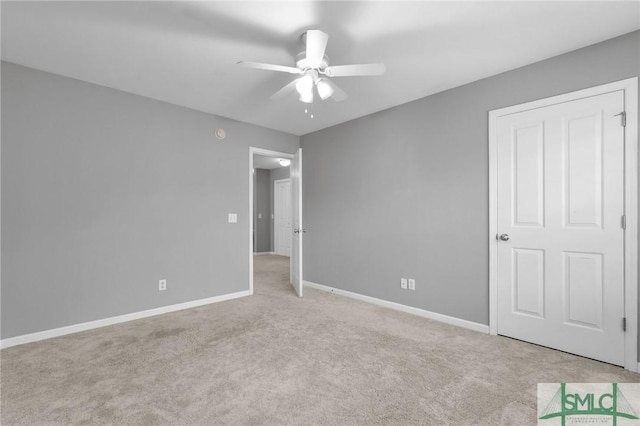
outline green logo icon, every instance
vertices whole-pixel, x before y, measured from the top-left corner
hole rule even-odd
[[[608,416],[612,418],[613,425],[617,426],[617,418],[635,419],[639,418],[628,401],[620,390],[617,383],[612,383],[611,393],[607,392],[582,392],[568,393],[566,387],[566,383],[561,383],[559,388],[551,400],[546,407],[539,419],[543,420],[560,417],[562,426],[565,426],[567,417],[574,416]]]

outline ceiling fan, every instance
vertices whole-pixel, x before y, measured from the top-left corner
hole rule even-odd
[[[384,63],[345,65],[330,66],[325,52],[329,35],[319,30],[308,30],[300,36],[307,49],[297,55],[295,67],[245,61],[240,61],[236,64],[249,68],[283,72],[302,76],[286,85],[269,98],[273,100],[281,99],[295,90],[299,93],[299,101],[306,103],[313,103],[315,90],[319,97],[324,100],[330,97],[336,101],[342,101],[347,98],[347,94],[331,81],[329,77],[360,76],[373,76],[385,74],[386,68]]]

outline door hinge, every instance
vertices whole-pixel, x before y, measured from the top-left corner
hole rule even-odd
[[[626,127],[626,111],[625,113],[624,111],[620,113],[613,116],[621,116],[621,125],[624,127]]]
[[[626,317],[623,317],[622,320],[622,327],[624,332],[626,332],[627,328],[626,323]]]
[[[622,215],[621,218],[621,226],[624,231],[626,228],[626,215]]]

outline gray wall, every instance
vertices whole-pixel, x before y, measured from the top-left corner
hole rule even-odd
[[[305,226],[309,231],[304,238],[304,279],[314,282],[488,325],[488,111],[495,109],[640,75],[640,31],[630,34],[428,97],[301,137],[303,152],[303,207]],[[408,277],[417,279],[416,291],[400,290],[399,277]]]
[[[254,194],[255,198],[254,211],[255,247],[255,252],[267,252],[271,251],[270,209],[271,208],[270,193],[270,170],[264,169],[255,169],[255,179]]]
[[[297,137],[3,62],[2,67],[2,331],[2,338],[248,289],[248,146],[293,153],[299,144]],[[303,155],[303,205],[306,226],[304,279],[485,324],[488,320],[488,189],[487,114],[490,110],[639,75],[640,32],[635,33],[518,69],[302,137]],[[417,278],[416,292],[399,290],[399,277]],[[228,136],[224,142],[213,138],[213,130],[224,126]],[[168,278],[168,291],[158,293],[157,280]],[[239,224],[226,223],[229,211],[239,213]]]
[[[293,154],[299,145],[298,137],[3,62],[2,67],[2,157],[1,170],[2,218],[1,334],[4,338],[248,289],[249,231],[248,227],[249,165],[249,145]],[[218,126],[227,130],[227,140],[219,141],[213,135]],[[227,224],[228,212],[238,213],[238,224]],[[168,290],[158,292],[158,279],[168,279]]]
[[[282,168],[271,169],[270,178],[270,213],[269,217],[271,218],[275,216],[274,195],[274,180],[287,179],[290,177],[290,167],[280,167]],[[270,251],[275,252],[275,240],[274,219],[270,219]]]

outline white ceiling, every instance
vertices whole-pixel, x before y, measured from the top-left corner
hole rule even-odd
[[[236,2],[11,2],[3,1],[1,5],[2,31],[2,59],[8,61],[207,112],[299,135],[327,127],[636,30],[640,28],[640,2],[589,1],[511,2],[341,2],[336,1]],[[383,61],[388,67],[383,77],[345,77],[333,79],[350,96],[345,102],[315,101],[313,119],[304,113],[304,106],[294,95],[282,101],[270,101],[268,97],[295,77],[288,74],[241,68],[235,65],[239,59],[294,66],[294,55],[302,50],[299,37],[307,29],[321,29],[330,35],[327,52],[332,65]]]

